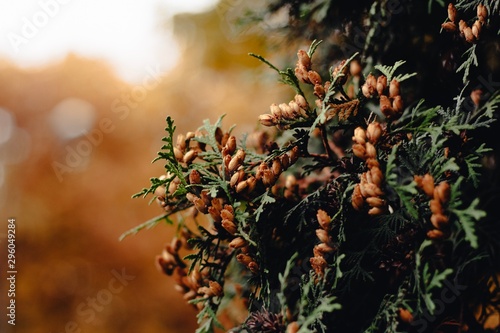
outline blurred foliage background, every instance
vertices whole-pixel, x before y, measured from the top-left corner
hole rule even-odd
[[[0,60],[0,192],[1,218],[0,243],[1,267],[5,268],[7,218],[15,218],[17,226],[16,243],[16,326],[7,325],[5,318],[0,321],[0,332],[95,332],[193,332],[196,326],[195,311],[186,304],[167,279],[155,269],[154,258],[174,231],[167,226],[160,226],[119,242],[120,233],[160,213],[160,208],[140,199],[131,200],[131,196],[145,186],[150,176],[162,174],[162,164],[147,164],[160,148],[165,118],[168,114],[174,118],[179,132],[195,131],[206,117],[213,121],[223,114],[228,114],[223,123],[228,127],[238,122],[237,133],[251,132],[257,124],[256,119],[279,95],[291,92],[263,75],[267,69],[246,53],[264,53],[264,42],[251,31],[228,31],[229,22],[226,14],[233,4],[226,1],[208,12],[197,14],[182,14],[174,18],[174,32],[181,48],[181,59],[174,69],[162,74],[154,88],[148,90],[143,100],[117,112],[123,94],[130,94],[136,85],[122,81],[105,62],[70,53],[64,60],[33,68],[21,68],[7,60]],[[109,300],[109,283],[114,278],[113,271],[123,272],[134,278]],[[4,287],[6,270],[2,268],[2,294],[0,307],[5,308],[7,300]],[[91,309],[97,299],[93,320],[82,311]],[[93,141],[83,133],[94,134]],[[100,127],[104,118],[107,128]]]

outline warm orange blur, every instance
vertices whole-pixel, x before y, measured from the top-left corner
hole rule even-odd
[[[106,64],[69,54],[64,61],[29,70],[17,68],[10,63],[0,62],[0,106],[15,119],[9,141],[0,144],[0,161],[5,167],[4,184],[0,187],[1,213],[0,250],[2,282],[5,281],[5,238],[7,218],[16,218],[16,267],[18,271],[16,285],[16,329],[6,323],[4,309],[1,314],[0,331],[40,333],[57,332],[194,332],[196,327],[195,312],[173,288],[173,281],[159,273],[154,266],[154,258],[173,234],[173,228],[161,225],[119,242],[118,238],[122,232],[162,212],[156,205],[148,206],[148,199],[131,199],[131,195],[148,186],[150,177],[162,175],[162,163],[150,164],[161,145],[166,115],[173,115],[179,133],[197,129],[203,119],[209,118],[213,121],[226,112],[224,126],[238,125],[236,133],[248,132],[255,128],[258,115],[267,111],[271,102],[282,102],[277,97],[289,91],[268,79],[263,80],[262,72],[269,73],[266,66],[247,56],[247,52],[263,52],[260,39],[248,38],[230,43],[220,29],[220,16],[214,12],[177,18],[178,36],[183,46],[182,62],[171,72],[164,73],[154,64],[145,64],[144,80],[136,85],[129,85],[117,78]],[[5,309],[6,304],[3,283],[0,308]],[[191,26],[188,34],[182,24]]]

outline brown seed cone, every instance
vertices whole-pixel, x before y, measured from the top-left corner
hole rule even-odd
[[[248,187],[248,183],[246,181],[242,181],[237,184],[235,189],[236,193],[240,193],[247,189]]]
[[[300,328],[297,322],[295,321],[288,324],[286,331],[286,333],[296,333],[298,332]]]
[[[290,104],[288,104],[293,111],[294,118],[300,115],[300,106],[293,100],[288,103]]]
[[[299,156],[299,148],[296,146],[294,146],[290,151],[290,164],[293,164],[298,160]]]
[[[235,237],[229,244],[229,246],[232,248],[238,249],[248,245],[248,242],[244,239],[241,237]]]
[[[465,40],[469,43],[474,43],[476,40],[472,31],[472,28],[470,27],[466,27],[463,32]]]
[[[184,163],[191,163],[197,156],[197,151],[193,150],[190,150],[184,155],[183,160]]]
[[[366,157],[366,150],[364,146],[360,144],[356,143],[357,144],[353,144],[352,148],[353,154],[357,157],[361,159],[365,159]]]
[[[471,92],[470,97],[476,107],[478,107],[481,101],[481,97],[483,93],[482,90],[478,89],[476,89]]]
[[[477,39],[479,39],[479,36],[481,31],[482,25],[479,20],[476,20],[472,27],[472,32],[473,36]]]
[[[228,167],[231,160],[232,160],[232,156],[230,155],[225,155],[223,158],[223,162],[226,169],[226,173],[228,168]]]
[[[366,157],[369,158],[376,158],[377,156],[377,151],[373,144],[369,142],[367,142],[365,146],[366,150]]]
[[[222,226],[229,234],[233,235],[237,232],[237,228],[235,224],[231,221],[226,219],[223,219],[221,223]]]
[[[399,316],[402,322],[409,323],[411,323],[413,320],[413,316],[408,310],[401,308],[399,310]]]
[[[203,214],[207,214],[208,212],[208,207],[205,203],[201,198],[195,198],[193,203],[196,208],[199,212]]]
[[[373,183],[374,184],[379,187],[381,186],[384,178],[381,169],[377,166],[373,166],[369,171],[371,175],[371,179]]]
[[[360,184],[356,184],[354,188],[351,200],[352,205],[354,209],[358,211],[362,210],[364,202],[364,200],[362,196],[360,188]]]
[[[220,215],[220,211],[218,211],[215,207],[211,206],[209,207],[208,208],[208,212],[214,221],[214,222],[218,223],[222,221],[222,219]]]
[[[439,199],[441,203],[446,203],[449,201],[451,192],[450,186],[446,181],[442,181],[439,185],[435,187],[434,192],[434,198]]]
[[[392,104],[392,109],[393,109],[395,113],[401,113],[403,110],[403,101],[401,96],[399,95],[398,95],[394,97]]]
[[[320,84],[315,84],[313,94],[319,98],[319,99],[323,100],[325,96],[325,91],[324,87]]]
[[[384,116],[388,117],[388,118],[394,115],[395,111],[394,113],[390,99],[386,96],[381,94],[379,102],[380,104],[380,109]]]
[[[186,139],[184,135],[183,134],[179,134],[177,137],[176,142],[176,146],[182,151],[184,151],[186,148]]]
[[[350,62],[349,67],[349,71],[352,76],[360,76],[362,72],[362,68],[358,60],[354,60]]]
[[[250,262],[247,266],[250,271],[255,274],[259,273],[259,271],[260,269],[258,264],[254,261]]]
[[[326,260],[322,257],[313,257],[309,259],[312,267],[316,273],[316,274],[321,275],[325,272],[324,271],[327,266],[327,264]]]
[[[306,83],[310,83],[308,76],[308,72],[307,68],[300,64],[297,64],[297,66],[295,69],[295,75],[301,82]]]
[[[281,111],[281,116],[286,119],[289,120],[293,120],[294,118],[294,112],[290,105],[285,103],[278,104]]]
[[[361,88],[362,92],[363,95],[367,98],[371,98],[373,94],[373,88],[372,88],[365,82]]]
[[[366,83],[373,88],[375,88],[377,83],[377,80],[374,75],[370,74],[369,74],[366,79]]]
[[[379,207],[373,207],[368,210],[368,214],[372,216],[376,216],[380,215],[384,213],[384,209],[383,209]]]
[[[468,27],[467,23],[463,20],[460,20],[459,23],[459,29],[460,33],[463,33],[465,29],[466,28]]]
[[[456,18],[457,9],[455,7],[452,3],[449,3],[447,10],[448,12],[448,18],[451,22],[455,22]]]
[[[276,104],[274,103],[270,105],[270,110],[272,115],[278,118],[280,118],[282,116],[282,112],[280,107]]]
[[[244,179],[245,174],[243,170],[244,169],[240,169],[231,176],[230,181],[230,186],[233,187],[234,187],[240,182]]]
[[[422,188],[423,187],[422,183],[423,177],[419,175],[414,175],[414,180],[416,184],[416,185],[418,188]]]
[[[369,74],[366,78],[366,80],[362,87],[362,91],[363,95],[367,98],[370,98],[374,96],[376,92],[377,80],[372,74]]]
[[[432,198],[434,195],[434,178],[429,174],[425,174],[422,179],[422,189],[426,195]]]
[[[429,204],[431,212],[434,214],[442,214],[443,212],[442,206],[439,200],[435,198],[435,199],[430,200]]]
[[[441,25],[441,26],[445,31],[450,32],[455,32],[457,29],[457,27],[455,23],[453,22],[446,22]]]
[[[325,243],[321,243],[314,246],[313,251],[314,256],[324,256],[325,254],[333,252],[335,249],[331,246]]]
[[[315,85],[321,84],[322,82],[321,76],[315,71],[311,70],[309,71],[308,72],[308,78],[311,83]]]
[[[205,297],[211,297],[215,296],[214,292],[210,288],[206,286],[203,286],[199,288],[198,287],[197,294],[202,295]]]
[[[437,229],[442,229],[447,226],[449,221],[447,216],[446,216],[442,214],[433,214],[430,219],[433,226]]]
[[[200,173],[196,170],[192,170],[189,175],[189,180],[190,184],[200,184],[201,182],[201,177]]]
[[[380,75],[377,79],[376,88],[377,92],[379,95],[383,95],[385,90],[387,86],[387,77],[384,75]]]
[[[361,127],[357,127],[354,131],[353,141],[359,144],[364,145],[366,141],[367,134],[363,128]]]
[[[264,170],[262,176],[262,182],[264,186],[269,187],[275,184],[276,180],[275,174],[274,174],[272,170],[268,169],[266,170]]]
[[[363,192],[363,188],[364,188],[367,195],[364,197],[375,197],[382,196],[383,194],[382,190],[377,186],[375,184],[369,183],[365,183],[367,184],[361,184],[361,187],[360,187],[362,194]]]
[[[166,192],[166,188],[163,184],[162,186],[157,187],[154,192],[154,195],[161,201],[165,201]]]
[[[279,176],[282,173],[283,169],[280,160],[277,158],[273,160],[271,167],[271,169],[275,176]]]
[[[370,168],[380,167],[380,164],[376,158],[368,158],[365,163],[366,163],[367,167]]]
[[[427,232],[427,237],[430,239],[442,239],[444,237],[444,233],[440,230],[436,229],[432,229]]]
[[[294,97],[295,102],[302,108],[305,109],[309,108],[306,100],[302,95],[298,94]]]
[[[227,141],[225,146],[226,148],[227,153],[232,155],[235,152],[236,148],[236,140],[235,136],[230,136]]]
[[[209,288],[214,295],[219,297],[223,295],[223,289],[222,287],[218,282],[214,281],[209,281]]]
[[[331,218],[326,211],[322,210],[323,209],[318,209],[317,214],[316,216],[319,224],[324,230],[328,230],[331,222]]]
[[[253,261],[252,257],[249,256],[249,255],[242,253],[241,253],[236,256],[237,261],[238,261],[244,265],[247,266]]]
[[[299,50],[297,54],[298,59],[298,63],[305,67],[308,71],[311,67],[311,60],[309,56],[306,51],[302,50]]]
[[[252,193],[255,188],[257,184],[257,180],[254,176],[250,176],[246,181],[247,187],[247,191],[248,193]]]
[[[488,16],[488,12],[487,8],[483,4],[479,4],[477,8],[477,16],[479,20],[483,23],[486,23],[486,20]]]
[[[327,244],[330,242],[330,238],[327,231],[323,229],[316,229],[316,234],[319,240],[323,243]]]
[[[382,208],[380,207],[385,207],[386,203],[385,200],[382,199],[378,197],[370,197],[366,198],[366,203],[372,207],[377,207]]]
[[[288,155],[287,154],[283,154],[282,156],[281,154],[280,161],[282,166],[285,171],[290,165],[290,159]]]
[[[183,153],[178,147],[174,147],[174,154],[175,158],[179,161],[183,161],[184,155]]]
[[[373,122],[368,125],[366,132],[366,136],[371,143],[373,144],[377,143],[382,133],[382,126],[377,122]]]
[[[234,217],[233,212],[227,209],[222,209],[220,214],[222,219],[226,219],[232,221],[234,221]]]
[[[223,208],[224,209],[228,211],[234,215],[234,209],[231,205],[227,204],[225,204]]]

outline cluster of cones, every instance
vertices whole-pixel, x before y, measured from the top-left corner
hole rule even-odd
[[[216,281],[211,279],[207,269],[201,270],[192,270],[188,276],[188,270],[186,265],[180,257],[179,252],[183,244],[188,244],[184,238],[184,242],[175,237],[169,245],[168,243],[160,255],[156,256],[156,264],[159,269],[169,276],[172,274],[176,283],[175,288],[183,294],[183,298],[188,301],[199,299],[204,299],[223,296],[223,287]],[[192,302],[200,311],[204,306],[203,302]]]
[[[271,114],[263,114],[259,116],[259,120],[262,125],[270,127],[271,126],[277,126],[282,129],[286,128],[286,124],[287,124],[298,119],[304,119],[308,118],[307,109],[308,111],[308,105],[305,99],[302,95],[297,94],[291,102],[287,103],[282,103],[278,105],[274,103],[270,106]]]
[[[363,210],[366,204],[370,207],[368,211],[368,215],[379,215],[386,211],[387,205],[386,201],[382,197],[384,193],[381,188],[384,178],[377,157],[377,151],[375,146],[382,134],[382,126],[377,122],[373,122],[368,125],[366,132],[362,127],[355,128],[353,139],[354,143],[352,149],[355,156],[364,160],[368,170],[360,175],[360,183],[355,185],[353,192],[351,201],[353,208],[359,211]]]
[[[331,217],[323,210],[319,209],[317,212],[317,218],[320,228],[316,229],[316,234],[321,243],[314,246],[313,251],[314,256],[310,260],[311,265],[314,270],[318,276],[322,276],[327,266],[327,261],[325,256],[335,251],[334,245],[329,234],[330,225],[331,221]]]
[[[445,212],[444,206],[450,201],[450,185],[445,181],[440,182],[437,186],[435,186],[434,179],[431,174],[426,174],[423,176],[414,175],[414,179],[418,187],[431,199],[429,203],[430,209],[432,214],[430,220],[434,229],[429,230],[427,233],[427,237],[431,239],[440,239],[444,238],[446,229],[449,223],[449,219]]]
[[[486,25],[488,14],[488,10],[483,4],[479,4],[477,8],[477,18],[471,27],[463,20],[458,21],[458,30],[463,38],[469,43],[474,43],[480,39],[480,34],[483,26]],[[451,2],[448,6],[448,21],[442,24],[442,28],[446,31],[451,32],[457,32],[457,9]]]
[[[386,118],[391,119],[396,119],[400,117],[403,110],[403,101],[400,92],[400,84],[396,79],[392,79],[388,87],[388,81],[386,75],[380,75],[376,79],[374,75],[370,74],[366,77],[366,80],[361,89],[363,95],[367,98],[371,98],[379,96],[380,109]]]

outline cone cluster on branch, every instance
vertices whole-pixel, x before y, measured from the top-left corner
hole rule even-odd
[[[167,244],[161,254],[156,257],[156,264],[159,270],[170,276],[173,276],[176,283],[175,288],[183,294],[183,298],[188,301],[196,299],[204,298],[221,297],[223,294],[223,287],[216,281],[212,280],[208,274],[208,270],[193,270],[189,276],[188,273],[187,266],[180,257],[179,252],[182,246],[183,241],[175,237],[170,244]],[[201,310],[203,303],[199,302],[194,305]]]
[[[461,36],[469,43],[476,43],[480,39],[480,35],[482,28],[486,25],[488,16],[488,9],[482,4],[477,5],[477,18],[471,27],[469,26],[466,21],[462,20],[458,20],[458,30]],[[443,29],[448,32],[457,32],[457,9],[451,2],[448,6],[448,21],[442,24]]]
[[[384,177],[377,159],[377,151],[375,146],[382,134],[382,126],[377,122],[373,122],[368,125],[367,131],[360,127],[356,128],[354,133],[353,140],[355,142],[352,147],[354,155],[364,160],[368,170],[360,175],[360,183],[355,185],[353,192],[351,201],[353,208],[359,211],[363,209],[366,203],[370,207],[368,211],[368,215],[379,215],[385,212],[387,207],[387,203],[383,198],[384,193],[381,189]]]
[[[305,119],[309,117],[308,116],[307,111],[309,107],[305,99],[302,95],[297,94],[291,102],[287,103],[282,103],[278,105],[274,103],[270,106],[271,114],[263,114],[259,116],[259,120],[262,125],[270,127],[272,126],[276,126],[281,129],[287,128],[288,123],[301,119]]]
[[[434,229],[432,229],[427,232],[427,237],[431,239],[441,239],[445,237],[445,233],[449,222],[449,218],[446,214],[444,207],[450,200],[450,185],[445,181],[440,182],[437,186],[435,186],[434,179],[431,174],[426,174],[423,176],[415,175],[414,180],[419,188],[431,199],[429,203],[430,209],[432,214],[430,220]]]
[[[311,265],[314,270],[318,276],[323,276],[325,270],[327,266],[327,261],[325,256],[335,251],[335,247],[329,234],[331,218],[324,210],[319,209],[316,216],[319,224],[320,228],[316,229],[316,234],[321,243],[314,246],[313,251],[314,256],[310,260]]]
[[[245,194],[251,194],[255,190],[256,186],[261,186],[264,188],[268,188],[274,186],[281,174],[298,160],[298,147],[293,147],[290,151],[277,157],[271,162],[262,162],[257,168],[254,175],[246,171],[243,165],[246,154],[244,150],[240,149],[232,156],[230,155],[233,150],[224,148],[222,151],[226,174],[225,176],[229,179],[229,186],[234,189],[236,193]],[[231,142],[232,140],[227,141]]]
[[[172,179],[168,185],[168,189],[166,185],[161,185],[156,188],[154,194],[156,197],[156,201],[161,207],[165,209],[165,211],[170,212],[175,208],[177,202],[172,202],[167,198],[172,196],[179,187],[180,181],[178,177],[174,177],[174,175],[170,173],[166,175],[162,175],[157,179],[164,181],[168,179]]]
[[[387,78],[385,75],[381,75],[377,78],[373,75],[369,73],[361,89],[363,95],[367,98],[371,98],[379,96],[380,109],[386,118],[391,119],[396,119],[400,117],[403,110],[403,101],[400,92],[400,84],[396,79],[392,79],[388,86]]]
[[[303,50],[299,50],[297,54],[298,60],[295,69],[295,76],[301,82],[307,84],[312,85],[314,94],[317,98],[315,101],[316,106],[322,110],[324,103],[326,108],[327,106],[329,111],[326,117],[330,119],[338,115],[339,120],[346,120],[352,115],[356,116],[359,106],[359,100],[355,99],[341,103],[333,103],[329,100],[325,100],[328,92],[332,84],[337,85],[342,85],[346,83],[350,68],[345,60],[339,63],[332,71],[333,83],[329,81],[324,82],[320,74],[312,69],[312,62],[307,52]],[[304,97],[298,94],[289,104],[282,103],[278,105],[272,104],[270,108],[271,114],[264,114],[259,117],[260,122],[265,126],[276,126],[281,129],[286,128],[291,122],[302,119],[306,119],[309,117],[308,113],[309,107]],[[329,99],[333,96],[328,96]]]

